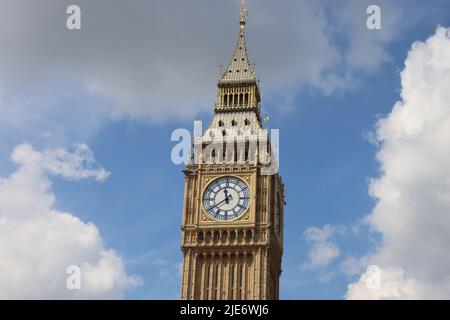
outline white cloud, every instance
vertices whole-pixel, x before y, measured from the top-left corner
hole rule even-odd
[[[340,264],[340,271],[344,274],[348,276],[353,276],[361,274],[364,269],[365,264],[366,265],[362,259],[352,256],[347,256]]]
[[[101,181],[109,174],[96,164],[91,151],[86,145],[77,145],[74,154],[61,149],[37,152],[31,145],[23,144],[16,147],[11,158],[19,167],[9,177],[0,179],[0,299],[22,298],[26,299],[121,298],[126,287],[139,284],[139,278],[127,276],[121,257],[115,252],[104,247],[97,227],[91,223],[84,223],[71,213],[61,212],[54,207],[55,196],[52,192],[49,175],[57,175],[72,179],[79,179],[91,177]],[[66,286],[67,277],[66,270],[69,265],[79,265],[81,269],[81,290],[68,290]]]
[[[324,242],[326,241],[334,235],[336,229],[335,227],[328,224],[321,229],[314,227],[310,227],[305,230],[305,236],[308,241],[320,242]]]
[[[47,150],[41,153],[35,151],[29,144],[24,144],[15,149],[11,157],[14,162],[24,165],[36,165],[47,171],[53,175],[59,175],[65,178],[76,180],[86,179],[91,177],[98,181],[103,181],[111,174],[103,168],[98,166],[97,162],[95,161],[93,153],[86,144],[76,144],[74,152],[69,152],[63,148]]]
[[[311,247],[308,253],[308,260],[303,266],[303,268],[312,269],[316,269],[325,267],[334,259],[340,255],[340,251],[338,246],[333,242],[330,241],[330,237],[331,239],[337,231],[336,227],[330,225],[326,225],[321,229],[314,227],[310,227],[305,230],[304,235],[308,243],[310,243]]]
[[[312,268],[317,268],[324,267],[330,263],[333,259],[339,256],[340,252],[338,247],[335,243],[325,242],[323,243],[316,243],[309,252],[308,256],[309,260],[308,266]]]
[[[359,281],[348,287],[347,298],[450,298],[450,257],[447,253],[450,247],[450,66],[450,29],[439,27],[434,35],[424,42],[414,43],[405,62],[405,67],[401,74],[402,89],[401,100],[397,102],[388,116],[378,122],[376,136],[380,145],[377,156],[381,167],[381,176],[370,183],[370,193],[378,202],[367,220],[371,228],[382,235],[378,250],[363,257],[366,263],[380,266],[382,273],[381,289],[373,291],[367,290],[364,285],[364,279],[367,275],[363,274]]]
[[[346,297],[352,300],[361,300],[400,299],[422,299],[426,298],[431,299],[436,297],[430,294],[431,292],[426,289],[424,285],[419,283],[413,278],[406,275],[404,269],[390,267],[381,270],[381,280],[380,289],[369,286],[371,273],[363,273],[358,282],[349,285],[349,290]]]
[[[59,140],[61,135],[76,134],[82,139],[108,119],[125,117],[158,121],[177,118],[192,117],[200,112],[213,110],[219,64],[226,65],[231,57],[238,32],[237,15],[238,1],[211,2],[206,0],[186,1],[167,0],[137,1],[131,6],[120,0],[98,1],[81,0],[77,2],[82,11],[82,30],[69,32],[65,27],[66,7],[73,2],[46,0],[37,2],[0,0],[0,42],[9,44],[0,50],[0,112],[0,135],[21,134],[32,132],[31,136],[49,136]],[[329,1],[286,1],[282,4],[269,0],[248,1],[249,10],[248,45],[251,57],[255,59],[265,95],[274,98],[278,105],[286,105],[287,110],[292,104],[292,97],[305,85],[320,89],[327,93],[346,88],[354,82],[353,76],[341,70],[343,66],[378,64],[385,55],[385,48],[392,40],[397,20],[388,17],[398,15],[399,9],[386,5],[383,12],[386,23],[392,21],[387,32],[365,33],[365,9],[351,1],[345,6],[339,5],[337,10],[324,11],[330,6]],[[348,47],[341,49],[336,42],[337,34],[332,31],[335,21],[342,23],[340,36],[350,34]],[[363,62],[348,57],[362,57]],[[275,50],[267,50],[268,43]]]

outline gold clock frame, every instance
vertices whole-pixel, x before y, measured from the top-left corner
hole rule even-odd
[[[229,224],[238,221],[243,220],[247,222],[246,220],[250,220],[250,211],[252,207],[254,194],[253,188],[250,185],[250,181],[253,179],[251,175],[240,176],[228,173],[222,175],[211,177],[203,177],[202,181],[204,182],[202,186],[202,190],[200,200],[202,222],[213,222],[217,224]],[[204,194],[209,185],[218,180],[219,180],[225,177],[229,177],[237,179],[243,182],[246,186],[249,191],[249,202],[247,207],[243,213],[239,216],[233,219],[227,220],[214,219],[205,209],[203,200],[204,198]]]

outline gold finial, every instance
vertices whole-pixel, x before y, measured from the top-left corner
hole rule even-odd
[[[243,29],[246,24],[246,19],[248,14],[247,10],[245,6],[245,1],[243,0],[241,0],[241,3],[239,12],[240,20],[240,25]]]

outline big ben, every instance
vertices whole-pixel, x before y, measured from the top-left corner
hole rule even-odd
[[[247,51],[246,40],[247,10],[242,2],[239,12],[239,33],[237,43],[230,63],[219,79],[214,115],[209,126],[194,145],[195,153],[193,157],[196,161],[185,166],[185,186],[182,225],[182,248],[183,256],[181,298],[187,300],[274,300],[279,298],[279,286],[283,248],[284,185],[277,171],[271,172],[268,168],[269,164],[261,160],[265,155],[272,159],[272,144],[270,140],[256,148],[253,142],[266,134],[261,118],[261,97],[254,65],[250,63]],[[218,139],[223,143],[217,144]]]

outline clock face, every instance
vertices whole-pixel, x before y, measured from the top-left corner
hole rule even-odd
[[[208,185],[204,192],[203,201],[204,208],[211,217],[217,220],[222,220],[226,221],[235,219],[241,216],[246,211],[249,206],[250,198],[249,190],[246,184],[241,179],[234,177],[223,177],[214,181]]]

